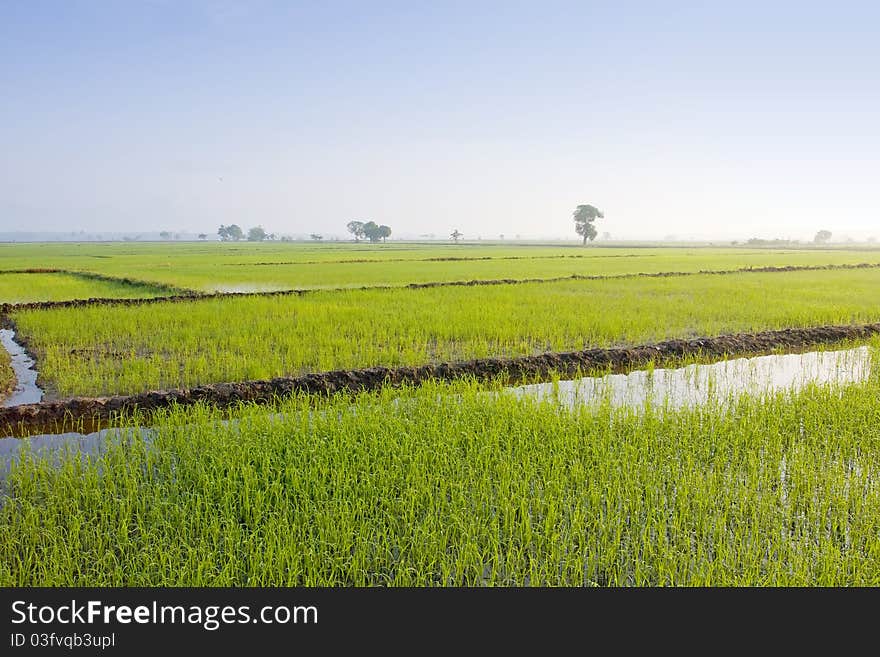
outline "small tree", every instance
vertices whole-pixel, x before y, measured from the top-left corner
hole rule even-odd
[[[365,235],[364,230],[364,223],[360,221],[350,221],[347,225],[347,229],[354,237],[356,242],[360,240]]]
[[[591,205],[578,205],[573,214],[573,218],[576,225],[576,232],[582,236],[584,246],[589,238],[591,242],[596,238],[597,232],[594,223],[597,218],[604,218],[603,213],[595,207]]]
[[[198,239],[201,240],[206,240],[207,238],[207,234],[203,233],[201,233],[198,235]]]
[[[172,233],[169,231],[161,231],[159,234],[160,238],[164,240],[168,240],[172,238]]]
[[[310,233],[310,238],[314,241],[319,241],[323,240],[323,236],[319,234],[313,233],[311,235]]]
[[[390,235],[391,235],[392,231],[390,227],[386,225],[379,225],[379,229],[380,236],[382,239],[384,243]]]
[[[457,230],[459,229],[454,229],[454,231],[450,234],[450,238],[456,243],[458,243],[459,239],[464,235],[462,233]]]
[[[832,236],[831,232],[823,229],[817,232],[814,238],[814,242],[818,244],[827,243]]]
[[[267,239],[268,235],[264,229],[260,226],[258,226],[250,229],[248,232],[247,240],[255,242],[256,241],[262,241]]]

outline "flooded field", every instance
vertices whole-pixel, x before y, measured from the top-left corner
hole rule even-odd
[[[863,346],[854,349],[740,358],[709,364],[694,364],[682,368],[642,370],[621,374],[521,386],[510,389],[519,396],[556,400],[569,407],[606,403],[614,407],[641,409],[649,406],[675,408],[690,407],[714,401],[728,401],[745,394],[756,396],[782,391],[797,391],[810,384],[839,386],[865,381],[871,372],[871,350]]]
[[[759,397],[781,391],[796,392],[809,385],[837,387],[866,381],[871,371],[872,359],[870,347],[863,346],[852,349],[738,358],[707,364],[693,364],[682,368],[639,370],[628,373],[511,387],[504,390],[518,398],[557,402],[566,408],[593,407],[609,404],[611,408],[625,408],[636,411],[650,408],[672,410],[714,403],[722,405],[732,403],[742,396]],[[100,455],[108,438],[117,439],[128,434],[126,429],[104,429],[86,434],[74,432],[34,435],[24,439],[9,437],[0,439],[0,485],[4,480],[11,464],[25,450],[40,458],[55,462],[68,451],[87,456]],[[153,432],[149,429],[139,429],[140,434],[148,439]]]
[[[164,245],[7,247],[22,255],[16,267],[76,268],[119,279],[119,299],[89,298],[59,287],[49,303],[4,306],[0,342],[9,352],[19,387],[0,410],[0,584],[114,586],[411,586],[854,585],[880,582],[880,425],[877,421],[880,251],[595,248],[480,246],[478,250],[412,245],[407,252],[365,245]],[[146,301],[121,297],[140,281],[183,286]],[[51,275],[6,273],[10,295]],[[292,294],[246,296],[305,284],[326,289]],[[571,274],[645,274],[628,278],[570,279]]]
[[[18,334],[38,357],[41,379],[56,397],[124,395],[205,385],[379,367],[401,367],[494,358],[507,358],[643,344],[679,338],[714,337],[727,334],[880,322],[880,269],[755,273],[640,279],[584,280],[468,287],[405,288],[315,292],[304,296],[230,296],[137,306],[100,306],[23,310],[12,313]]]

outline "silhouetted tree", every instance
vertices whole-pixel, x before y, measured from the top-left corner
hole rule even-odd
[[[350,221],[347,225],[347,230],[352,233],[354,237],[356,242],[365,236],[364,227],[365,226],[364,222],[358,221]]]
[[[261,241],[265,240],[269,237],[265,230],[260,226],[256,226],[249,229],[247,239],[249,241]]]
[[[457,230],[459,229],[454,229],[454,231],[450,234],[450,238],[456,243],[458,243],[459,239],[464,235],[462,233]]]
[[[597,234],[594,223],[597,218],[604,218],[603,213],[595,207],[591,205],[578,205],[574,211],[573,216],[576,226],[576,232],[583,237],[583,244],[586,244],[588,239],[592,241],[596,238]]]
[[[818,244],[825,243],[829,241],[832,236],[831,232],[823,229],[817,232],[814,238],[814,242]]]
[[[240,241],[245,236],[242,230],[237,224],[232,224],[228,226],[221,225],[217,232],[222,241]]]
[[[374,243],[379,241],[381,238],[379,227],[374,221],[368,221],[363,226],[363,233],[365,237]]]

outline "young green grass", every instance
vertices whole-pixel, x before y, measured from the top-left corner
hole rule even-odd
[[[120,282],[96,279],[61,273],[8,273],[0,272],[0,303],[21,303],[43,301],[56,301],[95,298],[144,298],[166,295],[168,291],[152,285],[136,285]]]
[[[742,253],[732,250],[725,252],[679,250],[671,253],[625,254],[610,258],[607,249],[558,257],[522,254],[514,259],[500,254],[489,259],[439,261],[422,259],[361,262],[292,263],[269,265],[247,265],[224,266],[210,260],[192,261],[181,267],[176,263],[130,267],[128,271],[132,277],[158,284],[168,284],[206,292],[251,292],[306,288],[330,288],[396,285],[403,286],[411,283],[511,279],[545,279],[577,276],[617,276],[639,273],[716,271],[765,266],[847,264],[866,262],[880,262],[880,252],[832,254],[803,252],[797,253]]]
[[[846,270],[583,281],[447,288],[318,292],[300,297],[237,297],[135,307],[94,307],[24,311],[13,313],[20,333],[37,356],[41,380],[57,396],[129,393],[215,382],[263,379],[306,372],[384,365],[391,366],[498,356],[510,356],[659,341],[666,338],[703,336],[802,326],[880,321],[880,270]]]
[[[880,381],[875,373],[868,383],[841,388],[811,387],[795,395],[781,393],[762,399],[744,397],[725,410],[713,404],[690,410],[629,412],[603,406],[570,411],[555,404],[486,393],[467,383],[321,400],[293,398],[272,409],[242,406],[234,423],[223,424],[218,413],[204,408],[172,411],[162,419],[149,445],[136,435],[93,462],[71,457],[58,469],[30,459],[13,469],[0,515],[0,585],[15,586],[504,586],[517,585],[610,586],[875,586],[880,584],[880,406]]]
[[[131,278],[160,285],[204,291],[259,291],[303,288],[354,287],[373,285],[403,285],[416,282],[567,277],[573,275],[612,275],[674,271],[723,270],[766,266],[880,263],[880,249],[830,249],[826,248],[772,249],[699,247],[656,248],[584,247],[577,245],[436,245],[393,243],[386,244],[220,243],[171,243],[131,244],[20,244],[0,245],[0,269],[50,267]]]
[[[14,390],[16,383],[16,378],[11,366],[11,361],[10,354],[0,345],[0,402]]]

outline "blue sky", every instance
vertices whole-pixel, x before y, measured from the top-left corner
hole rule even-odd
[[[880,158],[878,5],[873,3],[745,2],[534,2],[308,2],[0,0],[0,230],[178,230],[214,232],[220,223],[261,224],[273,232],[342,234],[351,218],[390,224],[397,235],[446,234],[456,227],[468,236],[575,236],[570,214],[577,203],[593,203],[607,214],[597,227],[617,237],[708,236],[810,238],[820,227],[859,238],[880,233],[880,202],[874,188]]]

